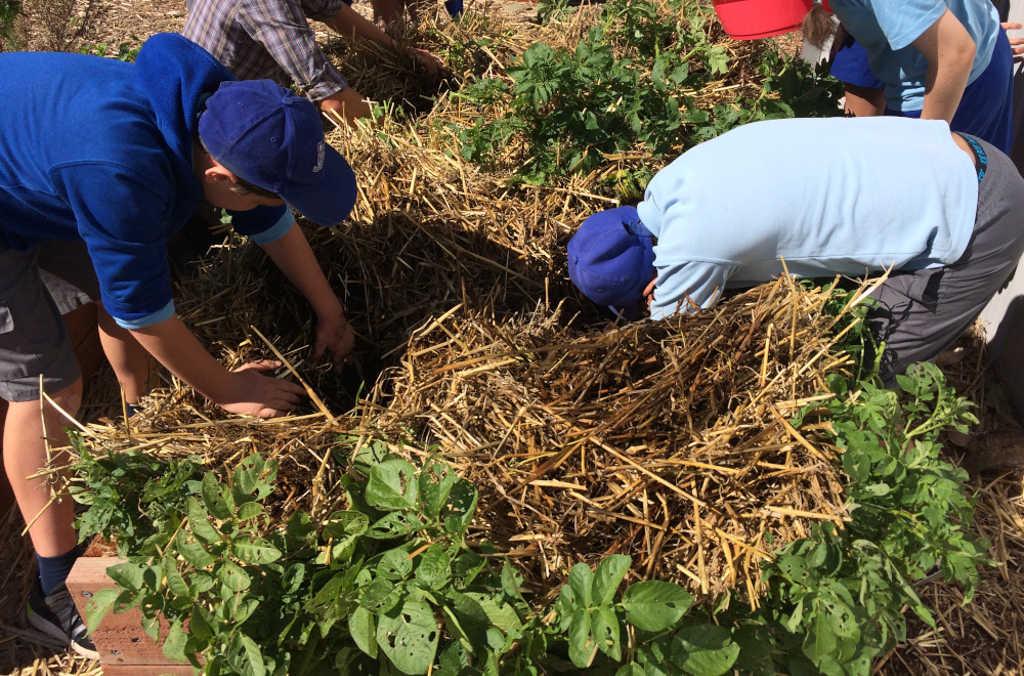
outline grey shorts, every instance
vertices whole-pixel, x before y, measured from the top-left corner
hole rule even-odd
[[[879,304],[869,312],[868,321],[876,336],[885,343],[881,374],[884,380],[891,384],[895,375],[903,372],[913,362],[930,360],[946,349],[966,330],[997,291],[1009,282],[1024,248],[1024,180],[1010,159],[992,145],[978,139],[988,157],[988,170],[979,184],[979,198],[973,235],[964,253],[956,263],[942,267],[894,274],[873,294]]]
[[[98,285],[91,261],[82,242],[48,242],[28,251],[0,248],[0,398],[9,401],[29,401],[39,399],[40,374],[46,391],[52,393],[70,386],[80,378],[80,370],[61,315],[98,298]]]

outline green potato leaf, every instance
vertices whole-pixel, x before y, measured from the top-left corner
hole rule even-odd
[[[681,587],[672,583],[654,580],[649,580],[634,584],[627,588],[623,596],[621,604],[626,613],[626,620],[643,631],[654,632],[664,631],[673,628],[690,608],[693,602],[692,596]]]
[[[353,641],[360,650],[371,658],[376,658],[378,653],[378,647],[375,636],[376,626],[374,615],[364,607],[359,607],[348,617],[348,628]]]
[[[434,543],[420,556],[415,575],[417,581],[428,589],[439,590],[450,580],[452,572],[452,563],[446,546],[440,543]]]
[[[257,565],[270,563],[277,560],[282,557],[282,552],[265,539],[261,538],[253,538],[243,537],[234,541],[231,546],[234,554],[243,562]]]
[[[425,674],[433,665],[440,637],[440,630],[436,619],[428,604],[420,600],[408,599],[399,610],[379,617],[377,629],[377,642],[381,650],[398,670],[405,674]]]
[[[682,627],[675,635],[670,650],[671,661],[688,673],[697,676],[718,676],[731,670],[739,655],[739,646],[733,641],[729,630],[718,625],[703,624]]]
[[[623,555],[612,555],[602,560],[597,567],[594,575],[592,591],[592,602],[598,606],[608,606],[614,599],[615,593],[629,569],[632,562],[631,557]]]
[[[417,480],[415,467],[407,461],[399,458],[392,458],[373,466],[370,470],[365,492],[365,500],[370,506],[385,511],[414,510],[418,506],[419,484]]]

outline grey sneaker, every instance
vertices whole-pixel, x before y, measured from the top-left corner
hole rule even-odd
[[[55,589],[48,595],[43,594],[38,582],[34,585],[28,600],[27,617],[29,624],[41,632],[67,645],[78,654],[98,661],[99,655],[92,640],[88,637],[86,627],[77,610],[66,586],[62,585]]]

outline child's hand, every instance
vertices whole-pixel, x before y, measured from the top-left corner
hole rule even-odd
[[[274,370],[282,366],[280,362],[269,360],[246,363],[231,373],[226,393],[214,401],[223,409],[232,413],[263,418],[277,417],[286,413],[298,405],[306,396],[304,389],[296,383],[286,380],[280,380],[262,375],[260,371]]]
[[[445,67],[443,61],[431,52],[425,49],[414,47],[409,47],[406,51],[411,58],[416,62],[430,75],[438,75],[444,71]]]
[[[330,351],[335,363],[342,363],[353,350],[355,339],[354,333],[339,304],[337,308],[328,313],[319,315],[316,330],[316,338],[314,348],[314,357],[319,360],[326,351]]]

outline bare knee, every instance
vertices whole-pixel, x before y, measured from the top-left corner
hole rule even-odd
[[[65,411],[72,415],[76,414],[81,406],[83,393],[83,383],[81,378],[79,378],[69,386],[49,396],[56,403]]]

